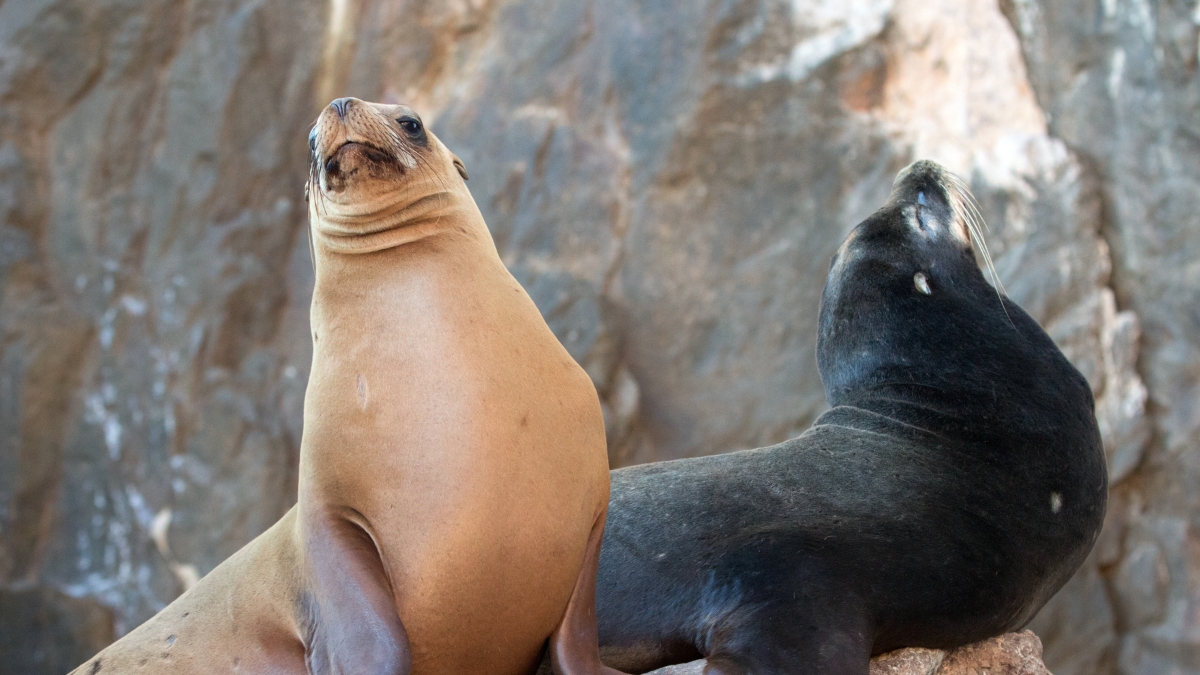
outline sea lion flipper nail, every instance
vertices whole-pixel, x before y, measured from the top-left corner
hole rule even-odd
[[[305,519],[301,522],[305,566],[308,588],[297,600],[298,622],[302,629],[307,665],[311,675],[332,675],[344,673],[368,673],[380,675],[408,675],[411,670],[411,656],[407,634],[396,611],[392,589],[375,543],[362,526],[339,516],[326,514]]]

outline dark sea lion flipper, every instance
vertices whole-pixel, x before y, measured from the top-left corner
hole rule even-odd
[[[596,583],[606,515],[603,511],[597,518],[589,535],[587,547],[582,567],[563,618],[549,639],[549,652],[551,665],[556,675],[625,675],[619,671],[604,666],[600,659],[598,641],[598,632],[595,609]]]
[[[345,673],[361,673],[373,675],[407,675],[411,670],[411,655],[407,634],[399,618],[390,584],[375,543],[363,527],[338,514],[323,514],[303,519],[298,524],[308,576],[308,589],[298,600],[305,651],[305,660],[312,675],[331,675]]]
[[[717,627],[710,635],[712,642],[703,675],[869,675],[873,632],[861,609],[848,594],[842,596],[838,587],[831,584],[825,598],[811,596],[800,602],[791,601],[792,592],[781,592],[782,599],[757,603],[753,611],[737,613],[727,625]],[[807,594],[799,589],[796,593],[803,597]]]

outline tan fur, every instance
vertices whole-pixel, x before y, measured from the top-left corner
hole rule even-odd
[[[139,659],[150,659],[153,673],[305,673],[305,651],[327,653],[339,669],[362,669],[364,655],[393,643],[411,651],[411,672],[423,675],[459,673],[532,674],[551,635],[554,664],[561,673],[599,673],[593,607],[595,570],[609,490],[603,420],[591,381],[555,338],[526,293],[505,268],[466,185],[462,164],[428,131],[424,147],[408,138],[394,120],[411,110],[350,100],[343,119],[331,105],[317,122],[310,204],[316,282],[312,306],[313,364],[305,401],[298,504],[278,524],[225,562],[171,606],[98,656],[104,672],[136,672]],[[406,673],[406,657],[391,659],[383,670]],[[327,668],[309,653],[312,670]],[[381,150],[391,154],[392,162],[377,162]],[[91,660],[75,672],[89,675]]]

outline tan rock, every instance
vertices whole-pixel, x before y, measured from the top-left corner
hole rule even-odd
[[[999,637],[965,646],[948,652],[937,671],[936,675],[1051,675],[1042,660],[1042,644],[1038,637],[1030,631],[1026,630],[1018,633],[1010,633]]]
[[[946,651],[919,648],[909,648],[889,652],[872,659],[870,666],[870,675],[935,675],[939,673],[939,668],[945,660],[947,655]]]
[[[873,658],[870,665],[870,675],[1051,675],[1041,659],[1042,653],[1041,641],[1030,631],[1026,630],[1018,633],[1011,633],[948,651],[913,648],[894,651]],[[667,667],[654,671],[649,675],[702,675],[705,661],[696,661],[690,663]]]

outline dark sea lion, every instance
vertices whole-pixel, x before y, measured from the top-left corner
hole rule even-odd
[[[768,448],[640,466],[613,472],[611,501],[601,561],[597,607],[603,661],[632,673],[706,657],[707,673],[768,675],[776,673],[866,675],[870,656],[902,647],[951,648],[1022,627],[1067,580],[1090,551],[1103,522],[1108,478],[1089,385],[1032,318],[984,281],[971,244],[982,245],[972,199],[963,183],[932,162],[921,161],[900,173],[887,204],[852,231],[833,259],[821,305],[817,357],[830,409],[799,438]]]
[[[606,673],[598,657],[594,610],[595,576],[610,487],[601,408],[592,382],[556,339],[527,294],[505,268],[467,186],[463,166],[408,107],[339,99],[323,111],[310,136],[313,163],[309,190],[312,245],[316,276],[312,308],[313,363],[305,400],[298,503],[280,522],[221,565],[159,614],[79,668],[76,673],[298,673],[359,675],[452,674],[521,675],[535,671],[547,647],[561,675]]]

